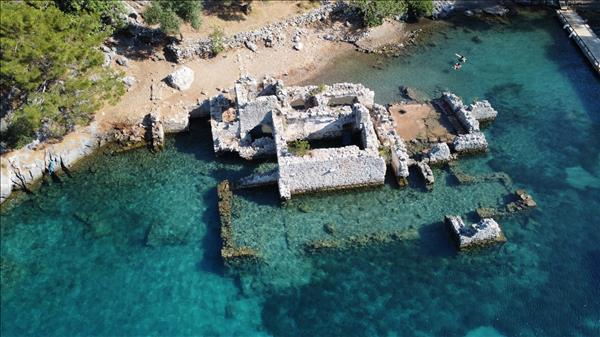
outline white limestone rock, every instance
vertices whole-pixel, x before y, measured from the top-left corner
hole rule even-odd
[[[0,203],[8,198],[12,192],[13,187],[12,174],[12,169],[7,161],[2,160],[0,167]]]
[[[301,42],[296,42],[293,44],[293,48],[298,51],[301,51],[304,47],[303,43]]]
[[[428,162],[430,165],[443,164],[448,162],[453,159],[449,146],[445,143],[438,143],[433,145],[429,152],[427,156]]]
[[[181,91],[186,90],[190,88],[194,80],[194,71],[188,67],[182,66],[175,71],[167,76],[166,81],[168,85],[172,87]]]
[[[128,87],[132,87],[136,82],[136,81],[135,77],[131,76],[127,76],[122,79],[122,80],[124,84]]]
[[[257,52],[258,49],[256,44],[254,42],[250,41],[246,41],[245,44],[246,47],[253,52]]]

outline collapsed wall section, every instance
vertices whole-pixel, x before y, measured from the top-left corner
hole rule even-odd
[[[394,128],[393,121],[389,112],[385,107],[378,104],[374,104],[372,112],[375,123],[375,130],[381,144],[389,148],[391,157],[391,164],[399,184],[403,186],[407,184],[407,180],[409,173],[410,158],[407,149],[403,140]]]

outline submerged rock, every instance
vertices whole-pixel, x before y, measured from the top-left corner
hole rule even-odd
[[[503,6],[499,5],[494,5],[496,6],[492,6],[484,8],[483,10],[486,14],[498,16],[504,16],[508,14],[509,13],[509,9]]]
[[[459,249],[466,249],[498,242],[505,242],[506,239],[498,223],[494,220],[490,218],[485,218],[475,224],[468,226],[465,224],[460,216],[446,216],[445,220],[457,238]]]
[[[146,239],[146,245],[149,246],[155,247],[167,245],[179,245],[187,243],[189,232],[190,234],[190,228],[188,224],[172,223],[168,224],[162,223],[155,223],[150,226]]]
[[[1,285],[3,296],[6,295],[6,291],[14,289],[15,287],[25,275],[25,271],[22,266],[18,264],[4,256],[0,256],[0,277]]]
[[[111,234],[112,228],[109,223],[100,218],[95,213],[87,214],[76,212],[73,216],[82,223],[84,224],[86,231],[85,237],[86,236],[94,239],[106,236]]]
[[[172,73],[167,76],[166,81],[168,85],[172,87],[181,91],[186,90],[190,88],[194,80],[194,71],[188,67],[182,66]]]

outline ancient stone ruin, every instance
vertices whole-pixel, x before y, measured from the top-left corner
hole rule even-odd
[[[248,160],[268,157],[276,159],[276,169],[251,175],[229,185],[231,189],[250,188],[269,184],[277,185],[280,198],[285,201],[298,194],[379,185],[384,184],[388,164],[400,187],[407,185],[412,166],[421,175],[426,186],[430,189],[436,181],[431,166],[446,165],[464,154],[486,151],[488,145],[480,125],[493,121],[498,114],[487,101],[477,101],[467,107],[458,96],[446,91],[439,99],[426,103],[400,106],[401,114],[412,108],[436,111],[438,120],[443,115],[451,123],[440,137],[426,137],[424,142],[410,137],[406,143],[401,134],[407,130],[400,125],[407,121],[398,115],[398,111],[375,103],[373,91],[360,84],[340,83],[329,85],[287,86],[280,80],[268,77],[260,81],[244,75],[234,85],[233,89],[212,97],[208,103],[214,151],[218,155],[232,153]],[[499,225],[490,217],[485,217],[476,225],[466,226],[459,217],[449,217],[447,221],[457,236],[461,248],[504,240]],[[226,217],[227,232],[232,230],[231,218]],[[232,241],[228,235],[224,240]]]

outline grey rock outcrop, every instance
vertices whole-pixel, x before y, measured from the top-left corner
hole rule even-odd
[[[182,91],[190,88],[194,80],[194,71],[188,67],[182,66],[175,71],[167,76],[166,81],[168,85],[174,88]]]

